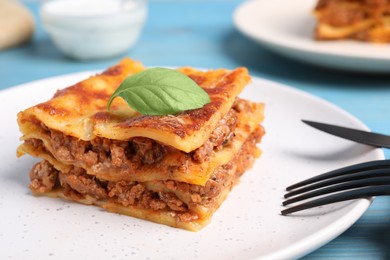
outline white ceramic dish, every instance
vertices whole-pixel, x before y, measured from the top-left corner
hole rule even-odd
[[[346,141],[324,134],[301,123],[300,118],[315,119],[366,129],[360,121],[329,103],[300,91],[256,77],[241,96],[266,103],[266,119],[264,123],[267,133],[261,145],[264,152],[251,170],[244,175],[240,184],[234,188],[226,201],[213,217],[211,224],[201,231],[196,233],[177,229],[103,211],[97,207],[81,205],[57,199],[32,196],[28,188],[29,182],[28,173],[35,160],[28,155],[17,160],[15,152],[20,134],[16,122],[16,113],[21,110],[51,97],[55,91],[88,76],[92,72],[83,72],[34,82],[0,92],[0,108],[2,115],[0,162],[0,210],[1,214],[0,229],[0,259],[71,259],[126,259],[257,259],[262,258],[282,259],[299,257],[312,251],[336,237],[354,223],[365,211],[371,202],[365,199],[335,204],[286,217],[280,215],[282,196],[287,185],[325,171],[354,163],[384,158],[382,150]]]
[[[305,62],[337,69],[356,71],[381,73],[390,72],[390,44],[381,45],[347,40],[337,41],[325,41],[321,42],[313,40],[313,32],[316,22],[311,13],[317,1],[315,0],[295,0],[291,3],[284,0],[253,0],[245,2],[236,9],[234,13],[234,22],[236,26],[242,33],[265,47],[282,55]]]
[[[107,58],[121,54],[133,47],[138,39],[144,25],[147,14],[147,5],[146,0],[45,0],[40,9],[40,14],[42,21],[44,27],[55,44],[63,53],[72,58],[84,60]]]

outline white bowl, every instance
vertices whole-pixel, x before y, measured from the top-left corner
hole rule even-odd
[[[83,60],[107,58],[121,54],[130,49],[137,41],[147,16],[147,9],[146,0],[51,0],[43,3],[40,10],[40,13],[43,25],[56,46],[65,54],[70,57]]]

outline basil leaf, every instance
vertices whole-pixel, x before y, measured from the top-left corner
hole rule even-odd
[[[190,78],[184,74],[175,70],[164,68],[151,68],[135,74],[126,78],[112,95],[109,100],[107,106],[107,110],[109,110],[112,102],[118,96],[122,97],[130,107],[142,114],[147,115],[162,115],[175,114],[182,111],[200,108],[211,101],[208,94],[201,88]]]

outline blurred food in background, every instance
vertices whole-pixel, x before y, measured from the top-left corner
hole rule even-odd
[[[351,39],[369,42],[382,43],[390,43],[390,16],[389,12],[390,8],[390,1],[384,0],[318,0],[316,7],[315,5],[314,14],[318,21],[315,32],[315,38],[318,40],[328,40]]]

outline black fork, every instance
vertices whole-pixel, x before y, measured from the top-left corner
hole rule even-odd
[[[287,215],[299,211],[315,207],[342,201],[377,196],[390,195],[390,160],[378,160],[369,162],[357,164],[331,171],[297,183],[286,188],[288,192],[283,196],[287,199],[283,203],[283,207],[298,202],[306,201],[304,203],[289,207],[281,211],[281,215]],[[319,196],[321,198],[312,199]]]

